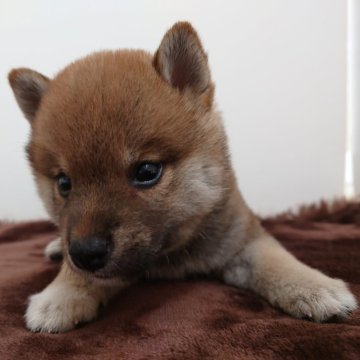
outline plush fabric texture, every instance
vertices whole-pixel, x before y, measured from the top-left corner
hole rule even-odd
[[[122,292],[101,314],[97,321],[70,332],[62,334],[31,333],[25,329],[23,318],[28,296],[41,290],[56,276],[59,265],[46,261],[43,255],[43,247],[56,236],[56,228],[47,221],[22,223],[0,223],[0,359],[7,359],[218,359],[360,359],[360,311],[356,311],[348,322],[319,324],[308,321],[294,319],[272,307],[258,296],[209,280],[195,279],[184,281],[141,283]],[[330,205],[325,203],[304,208],[296,215],[290,213],[264,220],[264,225],[299,259],[331,276],[342,278],[349,283],[356,296],[360,300],[360,203],[340,203]]]

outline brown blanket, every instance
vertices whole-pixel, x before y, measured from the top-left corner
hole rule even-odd
[[[343,323],[318,324],[294,319],[273,308],[257,296],[216,282],[201,280],[143,283],[128,289],[120,294],[103,312],[98,320],[79,329],[63,334],[49,334],[31,333],[25,329],[23,319],[28,295],[43,289],[56,274],[59,266],[46,261],[43,256],[43,247],[56,235],[56,230],[48,221],[15,224],[7,223],[0,224],[0,359],[221,359],[360,359],[360,311],[355,312],[351,319]],[[349,282],[358,299],[360,298],[360,204],[339,204],[331,209],[324,204],[316,208],[307,208],[295,216],[289,214],[264,221],[265,226],[293,253],[301,260],[333,277],[339,277]]]

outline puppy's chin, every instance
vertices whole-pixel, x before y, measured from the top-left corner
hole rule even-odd
[[[106,286],[113,287],[121,285],[126,285],[131,281],[127,280],[122,279],[124,278],[113,276],[115,277],[110,277],[96,276],[96,274],[89,274],[89,278],[92,283],[99,286]]]
[[[78,268],[71,260],[70,256],[66,256],[65,260],[73,271],[79,274],[90,282],[97,285],[104,286],[114,286],[124,284],[128,282],[126,279],[118,274],[108,271],[105,268],[95,272],[91,272]]]
[[[108,287],[126,286],[141,278],[141,274],[135,274],[126,276],[122,276],[118,274],[111,272],[108,273],[104,271],[100,271],[102,272],[98,272],[92,273],[88,272],[84,275],[89,281],[95,285],[100,286],[110,286]]]

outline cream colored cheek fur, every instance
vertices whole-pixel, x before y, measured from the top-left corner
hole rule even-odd
[[[225,190],[221,184],[223,168],[216,165],[207,165],[208,159],[202,159],[197,157],[189,160],[182,168],[177,170],[183,176],[177,187],[175,197],[172,208],[172,215],[177,216],[175,215],[190,217],[205,213],[215,204],[221,199],[224,191]]]

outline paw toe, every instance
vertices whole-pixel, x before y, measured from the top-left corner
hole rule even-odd
[[[46,258],[52,261],[58,261],[62,260],[63,256],[61,242],[62,241],[58,238],[50,242],[46,247],[44,251],[44,254]]]
[[[325,287],[313,292],[304,300],[300,300],[298,303],[298,308],[303,317],[311,319],[317,322],[330,322],[342,320],[348,318],[357,307],[357,303],[355,298],[351,292],[347,289],[346,284],[342,282],[334,282],[334,286]]]

